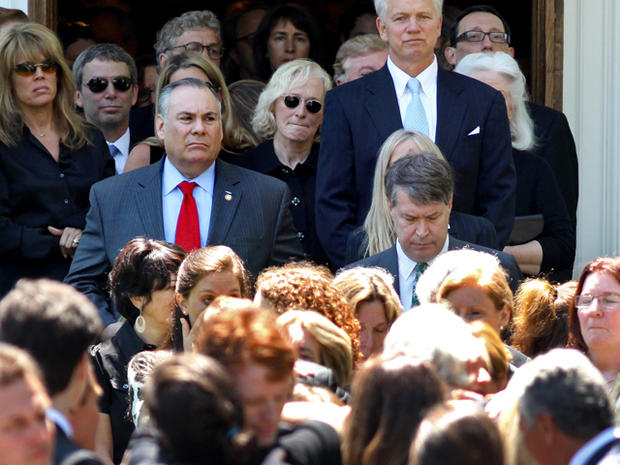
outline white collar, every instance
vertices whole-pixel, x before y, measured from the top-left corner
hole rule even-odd
[[[422,92],[427,95],[432,95],[432,93],[437,84],[438,65],[436,57],[433,58],[433,62],[426,68],[416,76],[411,76],[396,65],[388,55],[387,62],[387,66],[393,80],[397,98],[401,98],[407,88],[407,84],[411,77],[416,77],[420,83]]]
[[[195,182],[210,195],[213,194],[215,175],[215,162],[213,162],[209,168],[193,179],[187,179],[171,162],[167,156],[164,161],[162,181],[162,190],[164,195],[168,194],[177,187],[179,183],[186,181]]]
[[[570,460],[569,465],[579,465],[586,464],[591,457],[600,449],[614,440],[620,438],[620,427],[612,426],[602,431],[587,442],[580,448]]]
[[[57,427],[63,431],[67,437],[71,439],[73,436],[73,428],[71,424],[64,414],[58,410],[50,406],[46,411],[46,416],[55,423]]]
[[[130,147],[130,132],[128,127],[124,134],[116,140],[112,142],[106,140],[107,146],[114,145],[124,156],[128,156]]]
[[[404,251],[398,239],[397,238],[396,245],[397,254],[398,262],[398,268],[399,272],[402,276],[409,277],[413,273],[417,263],[408,257]],[[431,265],[438,256],[448,251],[449,241],[449,235],[447,234],[443,245],[441,250],[437,255],[427,262],[428,265]]]

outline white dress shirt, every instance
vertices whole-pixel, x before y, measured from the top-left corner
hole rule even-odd
[[[49,407],[46,411],[47,418],[54,422],[55,425],[62,430],[69,439],[72,439],[74,434],[72,426],[69,420],[65,417],[63,413],[52,407]]]
[[[206,246],[208,238],[215,178],[215,162],[200,175],[193,179],[187,179],[180,172],[166,157],[164,163],[162,178],[162,205],[164,232],[166,242],[175,243],[176,230],[178,218],[183,200],[183,192],[177,187],[182,181],[194,182],[198,185],[193,189],[193,196],[196,202],[199,218],[201,247]]]
[[[398,261],[399,285],[399,293],[403,307],[403,311],[409,310],[411,307],[413,292],[413,282],[415,275],[415,268],[417,264],[406,255],[399,241],[397,240],[396,245],[396,249]],[[429,261],[428,260],[428,265],[432,264],[436,257],[448,251],[449,237],[447,234],[446,239],[438,255]]]
[[[417,78],[421,85],[420,92],[420,99],[425,111],[427,119],[429,131],[428,135],[431,140],[435,141],[437,123],[437,82],[438,66],[436,58],[434,58],[432,64],[416,76],[411,76],[396,66],[388,55],[387,66],[393,81],[398,102],[401,119],[404,126],[406,111],[412,96],[412,92],[408,89],[407,84],[411,77]]]
[[[130,141],[130,133],[128,127],[123,135],[115,141],[113,142],[106,141],[111,153],[112,151],[110,146],[114,145],[118,149],[120,153],[115,156],[113,156],[115,163],[116,174],[120,174],[123,173],[125,165],[127,161],[129,155]]]

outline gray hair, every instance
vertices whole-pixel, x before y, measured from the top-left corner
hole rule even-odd
[[[432,140],[422,133],[414,130],[398,129],[387,138],[380,148],[375,168],[371,205],[363,225],[367,236],[367,241],[364,245],[364,255],[372,256],[393,246],[396,240],[396,234],[389,211],[389,207],[385,191],[385,175],[392,158],[392,154],[400,143],[410,140],[418,146],[419,152],[425,152],[433,154],[440,158],[444,158],[440,150]]]
[[[218,106],[218,116],[221,121],[221,102],[218,94],[211,84],[196,78],[185,78],[171,83],[170,83],[161,90],[158,101],[157,114],[161,116],[165,122],[167,121],[168,111],[171,94],[176,89],[182,87],[186,87],[198,89],[208,89],[216,99]]]
[[[168,49],[174,46],[175,40],[187,30],[208,29],[214,30],[218,36],[218,40],[221,44],[221,27],[220,22],[215,14],[208,10],[195,10],[186,12],[177,17],[173,18],[166,22],[162,28],[158,33],[154,47],[157,59],[161,53],[166,53]]]
[[[387,0],[374,0],[375,9],[377,14],[381,20],[384,24],[386,19],[385,15],[387,10]],[[443,16],[442,15],[443,0],[433,0],[434,7],[439,17]]]
[[[518,370],[509,383],[508,390],[519,398],[519,413],[528,429],[533,428],[540,414],[546,414],[550,416],[556,427],[569,436],[581,439],[589,439],[604,429],[611,426],[614,421],[614,414],[603,377],[586,356],[574,349],[554,349],[546,354],[539,356]]]
[[[460,249],[446,252],[438,256],[420,277],[415,289],[415,293],[420,303],[432,303],[436,302],[436,296],[444,281],[451,273],[457,269],[469,269],[473,267],[492,270],[500,267],[499,259],[495,256],[485,252],[469,249]]]
[[[110,43],[94,44],[79,54],[75,61],[72,68],[74,78],[78,91],[82,85],[83,73],[85,65],[97,59],[102,61],[119,62],[125,63],[129,71],[131,80],[134,85],[138,84],[137,68],[134,59],[121,47],[115,44]]]
[[[316,77],[321,81],[325,93],[332,88],[332,82],[330,77],[321,66],[311,60],[301,58],[281,65],[273,74],[265,88],[261,93],[252,119],[252,126],[257,136],[263,139],[268,139],[274,136],[277,127],[275,117],[273,113],[273,106],[277,99],[287,94],[292,88],[302,86],[307,83],[311,75]],[[321,103],[324,103],[324,98]]]
[[[334,81],[343,80],[346,78],[346,74],[348,70],[349,59],[364,56],[374,52],[387,50],[387,43],[382,40],[378,34],[363,34],[349,39],[342,44],[338,50],[333,67],[334,69]]]
[[[423,304],[406,312],[394,322],[385,339],[383,354],[387,356],[403,354],[409,357],[415,357],[431,362],[441,378],[453,387],[469,387],[474,380],[474,374],[468,373],[468,364],[482,356],[489,360],[484,341],[474,336],[468,324],[442,304]]]
[[[391,206],[396,204],[398,189],[402,189],[412,201],[420,205],[428,205],[441,202],[449,205],[453,193],[454,185],[451,167],[445,159],[438,158],[436,154],[423,152],[416,155],[407,155],[394,163],[386,170],[385,185],[386,196]]]
[[[511,106],[510,110],[512,114],[510,120],[510,126],[513,148],[520,150],[529,150],[535,145],[534,124],[527,110],[525,103],[528,99],[526,88],[526,80],[517,63],[510,55],[504,52],[486,53],[481,52],[465,55],[453,70],[467,76],[475,78],[477,73],[486,71],[495,73],[505,79],[508,84],[510,94]]]

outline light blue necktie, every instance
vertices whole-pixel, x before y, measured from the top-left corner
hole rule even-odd
[[[114,160],[115,162],[116,173],[119,174],[122,172],[122,164],[123,160],[122,153],[114,144],[110,144],[109,147],[110,154]]]
[[[420,83],[416,78],[412,78],[408,81],[407,86],[412,94],[411,100],[407,107],[405,117],[404,128],[408,130],[417,130],[428,136],[429,133],[428,124],[425,111],[420,98]]]

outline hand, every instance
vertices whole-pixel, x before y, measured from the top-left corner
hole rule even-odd
[[[63,258],[69,258],[73,257],[82,235],[82,230],[77,228],[67,227],[61,230],[52,226],[48,226],[48,230],[52,235],[60,237],[59,244]]]

